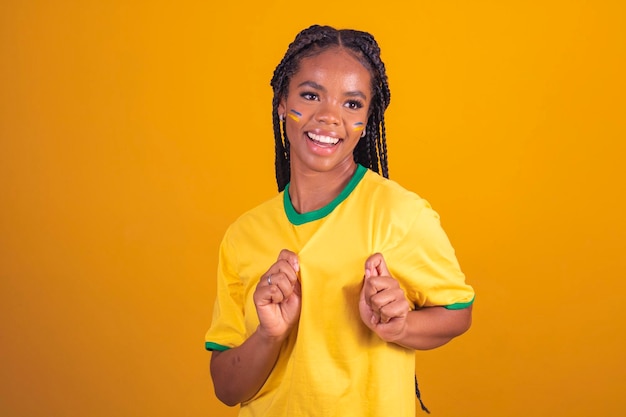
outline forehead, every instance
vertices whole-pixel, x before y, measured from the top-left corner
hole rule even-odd
[[[291,84],[298,84],[303,81],[310,80],[318,82],[351,84],[354,87],[358,87],[363,90],[370,91],[371,87],[371,74],[353,54],[341,48],[332,48],[312,56],[303,58],[300,62],[298,69],[291,79]]]

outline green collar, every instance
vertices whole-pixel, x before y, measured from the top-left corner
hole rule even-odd
[[[290,222],[294,225],[300,225],[321,219],[329,214],[342,202],[348,197],[360,181],[364,176],[368,169],[358,163],[356,170],[349,182],[339,195],[328,204],[320,209],[301,214],[296,211],[289,196],[289,189],[290,183],[287,184],[284,190],[283,202],[286,214]]]

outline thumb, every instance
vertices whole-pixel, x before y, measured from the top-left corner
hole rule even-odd
[[[368,278],[371,276],[391,276],[383,256],[381,253],[375,253],[368,258],[365,263],[365,277]]]

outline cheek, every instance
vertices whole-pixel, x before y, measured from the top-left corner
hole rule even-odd
[[[352,131],[355,132],[361,132],[363,131],[365,127],[365,123],[363,122],[357,122],[353,124]]]
[[[292,120],[299,123],[302,116],[302,113],[294,109],[290,109],[288,115]]]

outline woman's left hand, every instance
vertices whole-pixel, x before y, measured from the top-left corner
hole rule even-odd
[[[359,309],[362,321],[382,339],[389,342],[397,341],[404,334],[407,324],[407,316],[411,309],[404,292],[396,279],[391,276],[382,254],[377,253],[370,256],[366,261],[363,285],[360,296]]]

